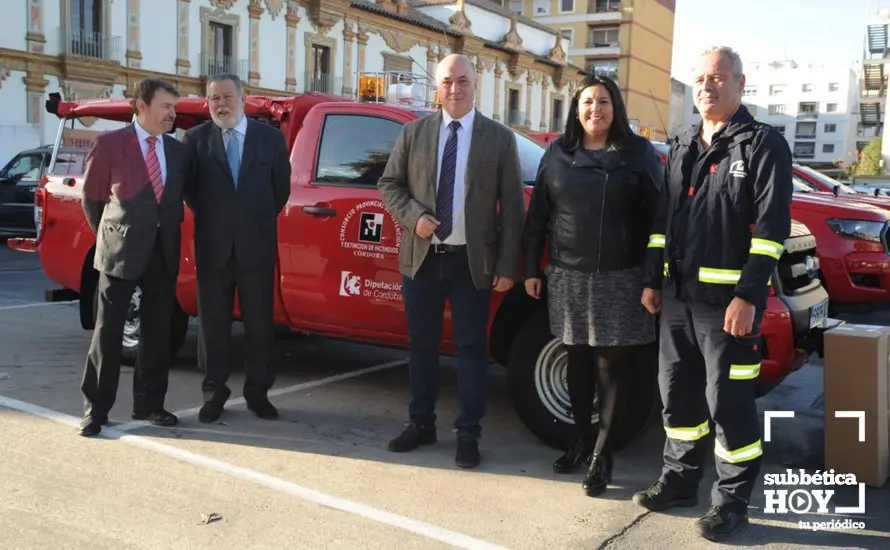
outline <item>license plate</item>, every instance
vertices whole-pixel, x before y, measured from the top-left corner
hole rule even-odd
[[[828,314],[828,300],[826,300],[810,308],[810,328],[816,327],[822,325],[827,318]]]

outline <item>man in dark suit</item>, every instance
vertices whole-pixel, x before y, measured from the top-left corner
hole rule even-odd
[[[136,120],[124,128],[102,134],[94,140],[86,158],[82,205],[87,220],[96,237],[94,267],[99,273],[97,319],[87,359],[81,388],[85,399],[85,414],[78,429],[83,436],[93,436],[100,432],[116,399],[119,379],[124,323],[136,285],[141,289],[140,314],[140,339],[134,377],[134,402],[132,418],[161,426],[174,426],[177,422],[177,417],[164,409],[170,360],[170,326],[175,304],[175,287],[180,261],[180,226],[183,218],[184,148],[177,140],[165,134],[173,129],[178,92],[170,83],[149,77],[138,84],[133,98]]]
[[[189,164],[185,199],[194,214],[200,331],[198,355],[199,366],[205,374],[202,386],[204,404],[199,413],[200,422],[213,422],[218,419],[231,392],[226,384],[230,373],[230,348],[234,298],[236,287],[247,340],[243,395],[249,409],[262,419],[275,419],[279,415],[268,399],[268,391],[275,379],[269,363],[273,337],[274,291],[274,273],[277,257],[277,217],[289,199],[291,169],[285,139],[280,129],[247,118],[244,111],[246,99],[238,76],[225,74],[212,77],[206,89],[212,120],[189,130],[184,139],[188,152]]]
[[[386,206],[412,234],[402,240],[399,257],[410,342],[409,372],[412,400],[409,406],[410,426],[389,444],[391,452],[405,452],[437,441],[435,406],[438,390],[439,347],[446,298],[451,304],[454,339],[459,350],[458,395],[462,411],[454,423],[458,433],[456,461],[459,466],[473,468],[481,461],[477,443],[481,433],[480,422],[485,412],[488,363],[487,328],[492,288],[499,293],[509,290],[518,276],[524,209],[521,172],[515,137],[510,129],[481,115],[474,107],[476,71],[468,57],[454,54],[441,61],[436,76],[442,111],[407,124],[395,143],[384,173],[377,184]]]

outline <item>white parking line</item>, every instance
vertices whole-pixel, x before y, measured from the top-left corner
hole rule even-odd
[[[332,376],[312,381],[272,390],[268,393],[269,397],[273,397],[317,387],[375,372],[406,364],[407,360],[397,360]],[[151,425],[145,421],[133,421],[114,427],[118,432],[126,432]],[[181,419],[197,415],[202,407],[195,407],[174,412],[175,415]],[[226,401],[226,407],[241,405],[245,403],[245,399],[241,397]]]
[[[77,303],[77,300],[70,301],[44,302],[29,303],[7,306],[0,306],[0,311],[8,310],[25,309],[40,307],[52,306],[62,304],[70,304]]]
[[[282,493],[288,494],[309,502],[366,518],[372,521],[401,529],[460,548],[490,550],[507,550],[500,546],[431,524],[393,513],[295,484],[289,481],[171,446],[146,437],[126,434],[115,428],[106,427],[101,431],[102,438],[115,439],[147,449],[172,458],[258,484]],[[28,403],[0,396],[0,406],[5,407],[54,421],[74,428],[80,423],[78,418]]]

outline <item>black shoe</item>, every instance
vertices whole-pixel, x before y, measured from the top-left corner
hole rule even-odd
[[[103,418],[97,419],[91,416],[86,416],[81,419],[78,429],[78,432],[81,436],[90,437],[97,435],[101,432],[101,426],[108,423],[107,418]]]
[[[564,455],[557,459],[553,464],[553,471],[558,474],[565,474],[577,471],[579,467],[589,462],[594,445],[594,442],[589,438],[577,438],[573,444]]]
[[[478,442],[477,438],[469,434],[458,434],[457,441],[457,448],[455,460],[457,465],[463,468],[475,468],[480,462],[481,457],[478,448]]]
[[[275,406],[266,398],[259,399],[246,401],[248,410],[252,411],[255,415],[262,419],[269,420],[274,420],[278,418],[278,412]]]
[[[217,421],[220,417],[223,410],[223,404],[215,401],[209,401],[204,403],[199,412],[199,421],[203,423],[211,423]]]
[[[178,419],[175,415],[163,409],[147,413],[133,411],[131,418],[135,420],[146,420],[155,426],[166,427],[171,427],[177,425]]]
[[[591,461],[586,477],[582,484],[582,486],[588,496],[594,497],[600,494],[605,490],[612,479],[613,460],[611,454],[607,453],[593,455]]]
[[[697,495],[695,491],[684,491],[674,486],[668,484],[662,480],[658,480],[645,490],[637,493],[632,497],[635,503],[651,511],[662,511],[674,507],[692,507],[697,505]]]
[[[410,424],[399,436],[389,442],[388,446],[388,450],[392,452],[407,452],[412,451],[421,446],[435,444],[437,441],[437,434],[435,428],[424,427],[414,424]]]
[[[722,541],[736,534],[745,530],[749,524],[746,511],[735,507],[725,506],[714,506],[712,505],[705,516],[696,521],[696,526],[699,532],[700,536],[710,541]]]

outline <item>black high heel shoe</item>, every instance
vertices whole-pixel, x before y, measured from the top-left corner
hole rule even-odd
[[[565,474],[577,471],[581,466],[589,461],[595,444],[590,438],[578,438],[566,452],[565,454],[556,460],[553,464],[553,471],[558,474]]]
[[[610,482],[611,483],[612,477],[613,461],[610,453],[605,453],[601,454],[593,454],[585,480],[583,481],[582,486],[588,496],[594,497],[604,492]]]

